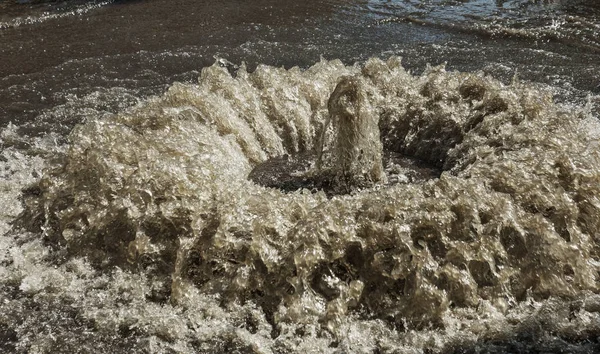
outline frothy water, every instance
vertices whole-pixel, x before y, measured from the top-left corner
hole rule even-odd
[[[120,113],[89,119],[71,132],[66,147],[56,147],[51,137],[36,141],[36,157],[26,157],[13,148],[3,151],[4,205],[14,206],[20,197],[23,210],[3,209],[0,283],[4,288],[0,324],[5,349],[35,352],[84,350],[170,352],[346,353],[399,352],[505,351],[531,341],[545,348],[586,352],[598,347],[591,339],[600,331],[598,290],[600,209],[600,126],[589,107],[557,106],[549,93],[517,79],[508,86],[482,73],[447,72],[443,66],[427,68],[421,76],[406,72],[397,56],[384,61],[374,58],[354,67],[325,59],[305,70],[260,66],[250,74],[243,66],[232,74],[218,64],[203,69],[197,84],[174,83],[166,92]],[[332,173],[335,180],[358,177],[341,193],[329,193],[319,184],[289,188],[257,182],[257,168],[265,179],[290,165],[301,166],[298,173]],[[367,149],[360,151],[347,150],[348,140]],[[6,129],[2,139],[14,139],[14,127]],[[350,126],[340,122],[353,119],[359,123]],[[382,157],[381,170],[372,161]]]
[[[342,1],[258,0],[220,3],[190,0],[114,1],[0,1],[0,352],[19,353],[127,352],[206,353],[378,353],[600,353],[600,298],[598,294],[598,200],[599,6],[594,0]]]

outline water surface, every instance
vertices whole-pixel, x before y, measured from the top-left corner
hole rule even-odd
[[[0,213],[0,348],[8,352],[150,352],[347,353],[594,352],[599,350],[599,201],[600,7],[595,1],[268,1],[4,1],[0,1],[0,184],[3,209]],[[375,176],[373,160],[382,157],[382,163]]]

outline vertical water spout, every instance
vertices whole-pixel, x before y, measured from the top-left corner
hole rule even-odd
[[[333,175],[334,186],[341,192],[348,192],[357,188],[367,188],[379,183],[386,183],[386,178],[382,163],[382,146],[378,124],[379,118],[369,101],[368,93],[363,79],[355,77],[343,77],[340,81],[331,95],[328,102],[329,119],[324,128],[325,131],[330,123],[334,132],[333,146],[328,153],[329,157],[328,163],[323,163],[325,152],[324,143],[320,148],[318,165],[319,169],[328,169]]]

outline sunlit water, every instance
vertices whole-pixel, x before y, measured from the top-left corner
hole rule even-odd
[[[600,331],[599,246],[600,229],[599,8],[594,1],[289,1],[158,1],[0,2],[0,145],[0,351],[29,353],[156,352],[198,353],[345,353],[598,352]]]

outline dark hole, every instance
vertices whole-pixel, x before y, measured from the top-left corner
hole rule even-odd
[[[469,81],[461,85],[459,89],[460,95],[465,99],[480,101],[484,98],[486,91],[485,87],[483,84],[475,82]]]
[[[569,277],[573,277],[575,274],[574,270],[569,264],[565,264],[563,267],[563,272],[565,276]]]
[[[244,327],[252,334],[256,334],[258,330],[258,323],[256,319],[250,316],[249,316],[245,318],[245,323]]]
[[[307,172],[316,158],[316,154],[301,154],[296,156],[283,156],[272,158],[254,167],[248,176],[248,179],[261,186],[278,189],[284,192],[288,193],[303,189],[315,192],[323,191],[329,196],[347,193],[351,191],[335,187],[332,177],[326,174],[314,176],[309,176]],[[384,151],[383,163],[388,179],[388,185],[394,185],[400,183],[421,183],[430,179],[439,178],[441,170],[428,162],[395,152]]]
[[[512,226],[503,227],[500,233],[500,240],[507,253],[512,257],[516,259],[521,259],[528,253],[525,240],[521,233]]]
[[[471,274],[479,286],[483,287],[487,286],[491,286],[495,285],[495,278],[488,262],[476,260],[469,261],[468,267]]]

